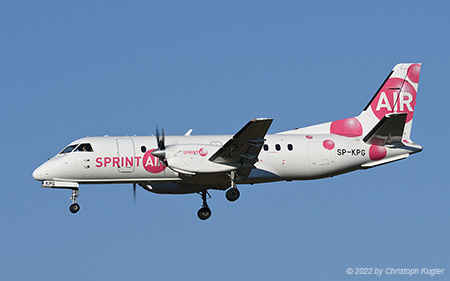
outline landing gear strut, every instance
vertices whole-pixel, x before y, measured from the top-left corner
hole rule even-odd
[[[236,177],[237,179],[237,174],[233,169],[229,175],[229,176],[231,183],[231,187],[226,193],[226,197],[230,202],[234,202],[235,201],[239,198],[240,194],[239,190],[237,188],[235,182]]]
[[[71,199],[73,203],[72,204],[69,208],[70,212],[75,214],[76,213],[79,211],[80,207],[77,202],[77,199],[79,195],[79,189],[72,189],[72,196],[69,198]]]
[[[202,208],[199,209],[197,214],[199,218],[199,219],[204,220],[208,219],[211,215],[211,211],[208,206],[207,204],[207,200],[206,196],[207,194],[210,196],[208,192],[205,190],[200,192],[201,195],[203,203]]]

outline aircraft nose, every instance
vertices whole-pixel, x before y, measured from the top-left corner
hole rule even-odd
[[[45,167],[42,167],[45,165],[42,165],[40,166],[34,170],[32,175],[35,180],[42,181],[46,178],[45,177],[47,174],[45,170]]]

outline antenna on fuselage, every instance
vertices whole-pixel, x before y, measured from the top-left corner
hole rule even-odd
[[[189,129],[185,134],[185,136],[190,136],[193,130],[194,129]]]

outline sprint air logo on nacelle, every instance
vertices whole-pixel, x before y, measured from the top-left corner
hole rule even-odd
[[[371,104],[372,110],[377,117],[380,121],[386,114],[394,112],[395,113],[407,113],[406,122],[409,122],[413,117],[414,108],[416,103],[416,91],[412,85],[408,82],[402,79],[398,78],[391,78],[385,84]]]
[[[203,157],[205,157],[208,153],[208,152],[205,148],[201,148],[198,150],[184,150],[182,151],[183,155],[199,155]]]

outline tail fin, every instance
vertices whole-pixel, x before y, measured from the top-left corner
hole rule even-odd
[[[320,124],[293,130],[282,132],[279,134],[327,134],[329,133],[349,137],[360,137],[367,136],[368,134],[377,136],[378,141],[385,137],[384,133],[390,130],[395,130],[396,137],[388,141],[392,141],[399,138],[403,141],[411,143],[410,136],[414,111],[416,103],[416,98],[421,67],[421,63],[404,63],[397,64],[377,91],[361,114],[359,116]],[[392,113],[406,113],[406,117],[405,121],[399,117],[385,117],[388,119],[379,124],[384,124],[381,132],[373,131],[379,122],[388,114],[393,115]],[[404,123],[404,129],[400,135],[397,135],[401,130]],[[375,141],[374,137],[371,141]]]
[[[397,64],[378,90],[368,104],[362,113],[357,117],[363,128],[364,133],[366,134],[381,120],[388,114],[393,113],[406,113],[405,127],[404,127],[402,139],[411,142],[410,137],[413,116],[416,103],[416,98],[420,73],[421,67],[421,63],[403,63],[401,64]]]

